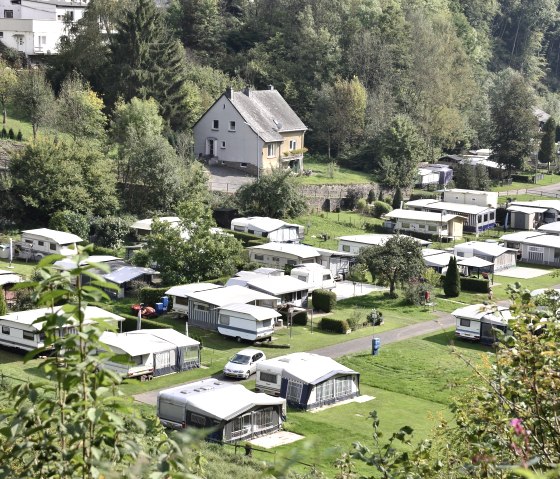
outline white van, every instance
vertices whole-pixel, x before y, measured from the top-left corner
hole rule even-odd
[[[275,309],[247,304],[235,303],[220,308],[217,327],[219,333],[225,336],[236,338],[239,343],[243,340],[252,341],[261,341],[267,339],[270,341],[274,331],[274,323],[277,318],[282,316]]]
[[[309,290],[310,292],[316,289],[335,289],[336,284],[333,278],[331,270],[326,268],[321,265],[313,263],[308,264],[303,264],[295,266],[291,271],[290,275],[293,277],[309,284]]]

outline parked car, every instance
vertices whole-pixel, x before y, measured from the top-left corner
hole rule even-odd
[[[254,349],[245,349],[240,351],[231,358],[225,366],[223,371],[224,375],[230,377],[246,379],[250,377],[250,375],[256,372],[256,363],[266,360],[266,356],[262,351]]]

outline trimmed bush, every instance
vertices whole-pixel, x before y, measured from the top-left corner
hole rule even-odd
[[[392,209],[391,205],[385,202],[381,201],[375,201],[373,205],[373,216],[377,218],[379,218],[383,215],[391,211],[392,211]]]
[[[21,130],[18,130],[18,132],[16,136],[16,140],[18,141],[22,141],[23,140],[23,136]]]
[[[169,288],[165,287],[161,288],[145,287],[140,290],[140,301],[146,305],[150,305],[152,306],[156,303],[161,301],[161,297],[165,295],[165,293]]]
[[[489,280],[476,278],[461,277],[461,289],[464,291],[476,292],[481,293],[487,293],[489,289]]]
[[[343,334],[346,334],[350,328],[349,324],[346,320],[342,320],[331,318],[323,318],[320,323],[319,326],[321,330],[326,331]]]
[[[322,311],[327,313],[332,311],[336,306],[336,294],[330,290],[319,289],[314,291],[312,296],[313,298],[312,300],[314,308]]]
[[[12,128],[10,128],[8,132],[8,138],[12,140],[16,139],[15,138],[15,134]]]
[[[420,199],[438,199],[440,198],[440,194],[436,192],[422,191],[424,192],[418,193],[412,193],[410,196],[410,201]]]

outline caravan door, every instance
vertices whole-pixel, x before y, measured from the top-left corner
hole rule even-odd
[[[175,365],[175,350],[165,351],[157,353],[154,353],[154,375],[155,377],[173,372],[173,369]]]

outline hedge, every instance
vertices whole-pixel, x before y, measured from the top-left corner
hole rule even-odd
[[[418,193],[412,193],[410,196],[409,201],[420,199],[438,199],[440,198],[440,194],[436,192],[422,191],[424,192]]]
[[[323,318],[320,323],[319,326],[321,330],[342,334],[346,334],[350,328],[347,321],[343,319],[343,320],[336,319],[332,318]]]
[[[327,313],[332,311],[336,305],[336,295],[333,291],[321,289],[313,291],[312,300],[314,308],[322,311]]]
[[[146,305],[155,305],[155,303],[161,302],[161,297],[165,295],[165,292],[170,288],[166,287],[155,288],[153,287],[145,287],[140,289],[140,302]]]
[[[307,311],[302,311],[295,313],[292,317],[293,325],[306,326],[308,321],[308,318]],[[282,317],[285,325],[289,324],[288,323],[288,312],[284,310],[279,310],[280,314],[282,314]]]
[[[489,289],[489,280],[476,278],[464,277],[460,278],[461,287],[461,291],[465,291],[483,293],[487,293]],[[442,274],[442,281],[444,276]]]

